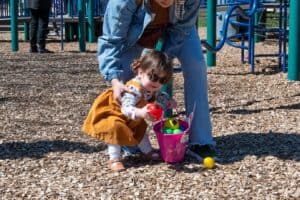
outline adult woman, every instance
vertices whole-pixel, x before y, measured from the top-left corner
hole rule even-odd
[[[185,104],[187,115],[192,112],[195,104],[195,111],[189,141],[189,153],[194,156],[199,158],[209,156],[214,156],[214,141],[212,136],[207,91],[207,76],[206,67],[197,30],[195,25],[200,5],[200,0],[128,0],[124,1],[109,1],[105,13],[103,27],[103,35],[98,38],[98,51],[99,69],[106,80],[111,82],[114,92],[114,97],[120,99],[122,92],[128,90],[123,83],[132,78],[133,73],[130,69],[130,64],[134,58],[137,58],[145,48],[153,48],[158,39],[163,37],[164,41],[163,50],[171,57],[177,57],[181,63],[183,71],[184,81]]]

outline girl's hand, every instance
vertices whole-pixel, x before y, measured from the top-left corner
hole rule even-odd
[[[113,79],[111,82],[113,90],[114,96],[114,98],[118,100],[120,103],[122,96],[122,95],[125,91],[126,92],[132,93],[133,91],[124,85],[124,83],[123,83],[117,79]]]
[[[168,109],[173,109],[177,107],[177,102],[172,98],[168,101],[167,106]]]
[[[156,100],[165,110],[170,109],[176,108],[177,107],[177,103],[176,102],[168,93],[164,92],[161,92],[161,90],[157,96]]]
[[[136,108],[136,116],[137,118],[141,118],[146,119],[153,122],[155,121],[155,119],[149,112],[147,106],[142,107],[144,108]]]

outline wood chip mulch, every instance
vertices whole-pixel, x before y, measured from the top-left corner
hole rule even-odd
[[[65,51],[60,51],[59,42],[49,40],[47,48],[56,52],[52,54],[28,54],[28,42],[21,42],[19,52],[15,53],[10,52],[10,41],[0,40],[0,46],[0,199],[206,199],[300,199],[300,81],[287,81],[287,74],[279,71],[276,58],[262,58],[257,61],[255,73],[251,75],[249,65],[241,64],[239,50],[226,46],[217,55],[217,66],[208,68],[209,96],[213,133],[217,146],[218,156],[220,160],[215,169],[206,170],[201,163],[191,158],[186,158],[184,162],[177,164],[169,164],[162,162],[151,162],[141,161],[139,156],[126,157],[126,172],[112,173],[107,167],[106,145],[80,132],[81,125],[95,97],[109,85],[99,75],[96,54],[96,44],[87,44],[88,53],[79,53],[78,43],[65,43]],[[180,111],[184,111],[183,102],[183,81],[181,73],[175,73],[174,96],[178,102]],[[259,44],[264,51],[275,49],[273,44]],[[156,148],[158,144],[152,131],[151,140]]]

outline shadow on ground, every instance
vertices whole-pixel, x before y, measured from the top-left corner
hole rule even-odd
[[[240,133],[229,135],[217,137],[215,139],[217,143],[217,150],[221,159],[222,160],[220,164],[228,164],[234,162],[239,161],[245,158],[246,156],[251,155],[257,156],[258,158],[263,157],[269,156],[273,156],[283,160],[291,160],[300,161],[300,137],[299,133],[295,133],[295,134],[271,132],[265,133],[246,133]]]
[[[300,135],[297,133],[293,134],[268,132],[270,133],[237,133],[235,134],[217,137],[215,139],[217,143],[217,149],[219,160],[218,164],[225,165],[234,163],[243,160],[247,156],[255,156],[258,158],[270,156],[276,157],[282,160],[294,160],[298,162],[300,161]],[[191,173],[198,172],[206,170],[200,162],[192,158],[187,157],[184,162],[180,163],[170,164],[169,168],[177,171],[181,171],[187,173]],[[189,163],[200,163],[197,166],[189,167]]]
[[[83,142],[73,142],[61,140],[48,141],[39,141],[30,143],[22,142],[12,142],[4,143],[0,144],[0,160],[9,159],[17,159],[27,157],[38,159],[44,157],[47,153],[54,152],[78,152],[87,154],[92,153],[103,151],[106,147],[101,143],[96,146],[90,146]]]
[[[258,158],[269,156],[273,156],[283,160],[294,160],[298,162],[300,161],[300,135],[296,133],[294,134],[270,132],[266,133],[248,133],[239,133],[223,136],[216,137],[218,157],[220,158],[219,164],[225,165],[243,160],[247,156],[255,156]],[[27,157],[38,159],[44,157],[47,153],[54,152],[77,152],[87,154],[100,152],[106,149],[106,145],[100,143],[96,146],[91,146],[83,142],[74,142],[59,140],[55,140],[53,141],[41,141],[29,143],[23,142],[9,142],[0,144],[0,160],[9,159],[17,159]],[[193,172],[205,170],[202,166],[190,168],[186,166],[191,163],[200,163],[194,159],[187,157],[184,162],[171,164],[170,163],[169,168],[178,171],[182,171],[186,173],[193,173]],[[128,168],[137,168],[144,165],[156,165],[161,162],[143,160],[140,155],[132,155],[134,156],[125,157],[125,162]]]
[[[235,114],[246,114],[259,113],[264,111],[277,110],[281,109],[296,110],[300,110],[300,103],[296,103],[284,105],[272,106],[270,102],[270,108],[252,109],[239,108],[242,107],[251,106],[258,103],[262,103],[272,101],[276,99],[278,99],[278,97],[270,97],[272,98],[268,98],[260,100],[255,100],[249,101],[243,104],[244,105],[239,104],[230,106],[228,106],[229,111],[226,111],[226,113]],[[210,110],[213,114],[224,114],[223,107],[218,107],[217,106],[210,108]],[[300,95],[300,93],[295,93],[297,94],[292,95],[289,97],[286,98],[290,98],[299,97]]]

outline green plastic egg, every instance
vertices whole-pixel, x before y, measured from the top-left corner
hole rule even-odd
[[[172,134],[173,132],[174,131],[170,128],[164,128],[163,131],[163,133],[168,134]]]
[[[174,129],[173,132],[175,134],[181,133],[182,131],[182,130],[178,128],[179,129]]]

